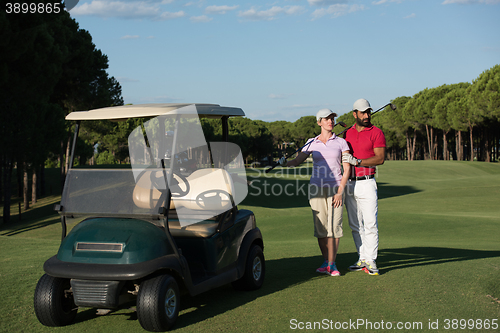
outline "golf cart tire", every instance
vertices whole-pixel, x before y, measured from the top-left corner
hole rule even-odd
[[[178,317],[180,306],[180,294],[178,285],[175,279],[172,275],[165,274],[146,280],[141,283],[137,299],[137,313],[138,319],[142,327],[146,330],[154,332],[159,332],[168,331],[173,325]]]
[[[45,273],[38,282],[35,290],[34,301],[34,305],[35,313],[38,319],[43,325],[52,327],[65,326],[72,323],[76,316],[78,309],[74,302],[73,295],[68,291],[71,289],[70,280],[66,279],[53,277]]]
[[[245,265],[245,271],[243,276],[238,280],[232,283],[234,289],[239,290],[243,290],[248,291],[255,290],[259,289],[262,285],[264,281],[265,273],[265,261],[262,247],[256,244],[253,244],[248,254]]]

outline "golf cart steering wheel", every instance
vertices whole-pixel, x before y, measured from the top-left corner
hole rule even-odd
[[[184,196],[190,192],[190,186],[185,176],[184,176],[178,171],[173,171],[172,183],[170,189],[172,197],[180,197]],[[165,189],[165,180],[163,172],[161,172],[159,177],[156,175],[159,174],[154,172],[150,174],[150,179],[152,187],[157,189],[163,193]],[[185,189],[179,186],[179,181],[175,178],[177,177],[183,182]]]
[[[186,177],[182,175],[179,171],[177,171],[177,170],[173,172],[173,176],[177,176],[183,182],[183,186],[186,189],[182,189],[182,187],[178,185],[180,184],[178,181],[175,177],[172,177],[172,183],[170,187],[171,196],[174,197],[182,197],[188,194],[190,190],[190,186],[188,181]]]
[[[198,207],[205,208],[209,205],[214,205],[212,204],[217,203],[220,207],[212,208],[209,209],[220,209],[223,207],[221,194],[227,197],[229,201],[231,197],[230,195],[227,191],[216,189],[213,190],[209,190],[201,193],[197,195],[196,199],[196,203]]]

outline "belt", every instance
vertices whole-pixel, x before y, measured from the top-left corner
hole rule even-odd
[[[366,176],[354,177],[350,177],[349,180],[364,180],[371,179],[375,177],[375,175],[364,175]]]

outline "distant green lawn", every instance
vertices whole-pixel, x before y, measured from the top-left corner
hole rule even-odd
[[[284,171],[278,168],[268,175],[260,169],[248,170],[248,178],[253,180],[248,196],[240,207],[253,210],[264,238],[267,273],[263,288],[255,292],[235,292],[230,285],[193,297],[182,298],[182,310],[174,330],[178,332],[272,332],[307,331],[308,325],[321,324],[316,331],[332,331],[344,324],[344,331],[355,331],[351,325],[348,330],[345,324],[356,322],[358,331],[388,331],[388,324],[395,330],[401,324],[404,331],[428,331],[430,323],[439,325],[435,332],[494,331],[491,326],[492,320],[500,321],[500,179],[500,165],[477,162],[433,161],[388,161],[378,168],[380,249],[377,263],[381,271],[381,276],[370,276],[362,272],[348,272],[347,267],[356,261],[357,257],[345,214],[344,219],[344,232],[337,261],[342,277],[331,277],[314,273],[322,261],[313,233],[312,218],[307,199],[299,189],[307,188],[309,168]],[[18,221],[17,215],[12,215],[12,222],[0,228],[0,332],[39,332],[50,331],[73,332],[92,331],[99,332],[142,331],[133,308],[120,310],[103,317],[96,316],[94,309],[80,309],[75,325],[62,328],[47,328],[38,323],[33,310],[33,294],[37,281],[42,274],[44,261],[57,252],[61,230],[58,217],[50,209],[60,198],[53,196],[41,200]],[[287,190],[298,194],[274,196],[287,185]],[[460,328],[460,319],[475,319],[475,323],[462,321],[470,326]],[[485,330],[486,318],[491,325]]]

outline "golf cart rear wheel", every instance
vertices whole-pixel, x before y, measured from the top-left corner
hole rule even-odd
[[[247,291],[259,289],[262,285],[264,281],[265,273],[265,261],[263,252],[262,248],[258,245],[253,245],[250,250],[246,260],[245,271],[243,277],[236,281],[232,283],[233,287],[238,290],[247,290]]]
[[[160,332],[169,330],[175,322],[178,316],[180,305],[180,296],[178,284],[172,276],[166,274],[145,281],[141,283],[137,299],[137,313],[138,319],[142,327],[146,330],[154,332]]]
[[[44,274],[39,280],[35,290],[34,301],[34,307],[36,316],[41,323],[46,326],[64,326],[73,322],[76,316],[78,309],[74,302],[73,296],[69,279],[56,278],[46,274]]]

